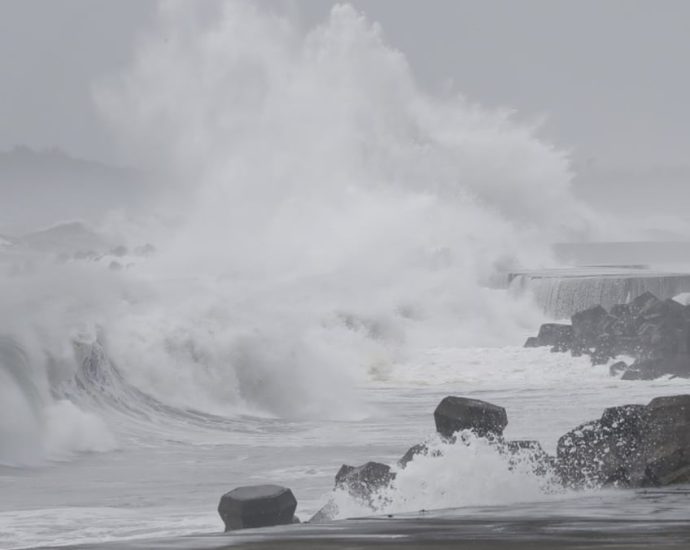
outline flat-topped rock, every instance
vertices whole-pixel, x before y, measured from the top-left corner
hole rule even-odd
[[[564,482],[569,485],[580,485],[598,486],[611,484],[635,487],[656,487],[690,482],[690,394],[655,398],[647,405],[628,405],[606,409],[600,419],[583,424],[561,437],[558,442],[558,465]]]
[[[504,408],[481,400],[452,396],[448,396],[441,401],[434,412],[434,416],[437,432],[445,437],[450,438],[457,432],[461,430],[470,430],[482,437],[493,436],[501,436],[508,422],[507,415]]]
[[[259,485],[257,486],[245,486],[237,488],[223,495],[219,501],[218,511],[225,525],[225,531],[240,529],[263,527],[293,523],[297,502],[292,492],[289,488],[276,485]]]

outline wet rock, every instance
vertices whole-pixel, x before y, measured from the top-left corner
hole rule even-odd
[[[621,378],[624,380],[650,380],[658,378],[662,376],[669,375],[676,377],[690,377],[690,355],[683,354],[672,356],[655,358],[635,361],[623,374]]]
[[[652,307],[660,301],[653,293],[647,291],[632,300],[629,305],[630,311],[633,316],[636,316],[643,313],[643,312]]]
[[[531,348],[536,347],[549,346],[553,352],[562,352],[567,351],[571,348],[572,342],[572,329],[571,325],[555,323],[548,323],[541,325],[537,336],[528,338],[523,347]]]
[[[644,458],[636,473],[636,484],[642,486],[663,486],[674,484],[690,482],[690,395],[678,395],[674,396],[654,398],[645,409],[645,428],[642,441]]]
[[[638,437],[644,428],[644,423],[646,411],[645,406],[637,404],[629,404],[605,409],[600,420],[602,427],[606,429],[615,430],[621,435],[626,436]]]
[[[308,520],[308,523],[323,523],[331,521],[337,517],[339,511],[337,506],[333,500],[329,500],[327,503]]]
[[[532,348],[541,347],[542,345],[537,337],[528,337],[523,347],[528,348]]]
[[[406,452],[398,461],[398,467],[405,468],[409,462],[411,462],[416,456],[421,455],[426,455],[429,450],[428,446],[424,443],[420,443],[415,445],[411,447]]]
[[[552,352],[569,351],[574,356],[588,355],[593,365],[605,364],[622,354],[636,358],[632,366],[625,368],[624,380],[646,380],[665,375],[690,377],[690,306],[685,306],[672,299],[660,300],[652,293],[646,292],[627,304],[616,304],[607,312],[602,306],[596,306],[572,315],[572,327],[553,323],[542,325],[538,336],[528,339],[524,347],[537,347],[543,345],[552,345]],[[623,365],[617,363],[611,372],[615,374],[623,369]]]
[[[572,346],[573,332],[572,325],[551,323],[541,325],[537,338],[540,344],[544,346],[552,346],[554,351],[567,351]]]
[[[599,305],[574,314],[571,318],[573,335],[573,344],[584,349],[594,346],[597,340],[602,333],[602,323],[607,317],[609,313],[601,306]]]
[[[386,487],[395,479],[396,475],[388,465],[371,461],[357,467],[344,464],[335,475],[335,488],[345,490],[352,496],[374,508],[377,492]],[[316,514],[309,519],[309,523],[322,523],[330,521],[338,516],[339,510],[335,500],[331,498]]]
[[[479,400],[453,396],[448,396],[441,401],[434,412],[434,416],[437,432],[445,437],[450,438],[459,430],[470,430],[482,437],[490,437],[501,436],[508,422],[506,411],[503,407]]]
[[[606,409],[601,419],[582,424],[559,439],[557,447],[558,468],[565,485],[576,486],[630,485],[641,451],[641,441],[644,428],[644,407],[637,405],[628,405]]]
[[[614,337],[606,333],[599,336],[596,340],[594,345],[589,354],[592,365],[602,365],[607,363],[608,361],[616,356],[616,342]]]
[[[623,361],[619,361],[617,362],[612,364],[609,368],[609,373],[611,376],[615,376],[624,372],[628,369],[628,364]]]
[[[611,484],[638,487],[657,487],[690,482],[690,394],[655,398],[647,406],[631,405],[606,409],[600,419],[582,425],[561,437],[558,443],[558,465],[565,484],[572,486],[598,486]]]
[[[282,486],[272,485],[260,485],[239,487],[223,495],[220,500],[218,507],[218,512],[225,525],[225,531],[240,529],[272,526],[289,524],[293,522],[297,502],[291,490]]]
[[[632,314],[631,306],[628,304],[617,304],[612,306],[610,310],[610,314],[619,320],[632,319],[635,317]]]
[[[521,465],[527,465],[534,474],[540,476],[546,475],[555,471],[555,458],[546,453],[539,442],[535,440],[510,440],[500,442],[498,448],[500,452],[509,456],[509,469],[513,470]]]
[[[619,355],[638,356],[641,351],[640,345],[636,335],[634,336],[622,336],[616,337],[614,351],[616,356]]]
[[[335,477],[335,484],[336,488],[346,488],[350,494],[362,499],[370,499],[373,493],[389,485],[392,480],[395,479],[395,474],[388,465],[371,461],[357,467],[342,465]]]
[[[642,321],[648,322],[662,319],[671,324],[675,324],[682,323],[684,319],[684,306],[672,299],[658,300],[651,302],[638,313],[638,318]]]

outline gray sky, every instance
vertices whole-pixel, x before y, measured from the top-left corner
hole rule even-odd
[[[688,71],[690,1],[581,0],[481,0],[353,0],[354,4],[382,25],[388,42],[405,53],[421,83],[431,89],[446,87],[449,81],[471,99],[489,106],[510,106],[527,116],[544,115],[548,118],[542,134],[572,151],[580,165],[588,162],[620,171],[654,172],[656,165],[686,167],[690,141],[690,75]],[[91,82],[122,67],[131,55],[137,34],[144,31],[156,8],[150,0],[0,0],[0,150],[19,143],[37,147],[60,147],[77,156],[106,161],[120,160],[91,100]],[[326,15],[331,3],[325,0],[293,0],[288,6],[299,13],[306,25]],[[261,0],[268,5],[278,6],[279,0]]]

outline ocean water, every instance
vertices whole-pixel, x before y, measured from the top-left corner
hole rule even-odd
[[[27,239],[0,244],[0,546],[10,548],[103,543],[219,532],[222,526],[215,510],[221,494],[239,485],[272,482],[290,486],[298,497],[298,517],[307,519],[332,497],[337,501],[338,518],[450,509],[454,518],[519,509],[530,519],[556,509],[575,516],[603,508],[613,517],[632,497],[627,492],[565,493],[521,468],[513,469],[482,439],[467,446],[442,446],[442,456],[415,459],[373,510],[341,494],[332,495],[333,476],[342,463],[394,462],[413,444],[434,438],[432,411],[443,396],[452,394],[485,399],[508,408],[507,437],[537,439],[552,453],[559,435],[610,407],[688,391],[687,380],[625,382],[609,376],[607,366],[592,367],[587,360],[520,346],[548,317],[530,292],[514,293],[504,285],[509,271],[565,267],[552,255],[551,243],[638,236],[637,228],[607,221],[571,195],[569,155],[538,138],[538,126],[515,122],[509,110],[488,110],[455,92],[431,93],[417,83],[404,55],[386,42],[384,30],[348,5],[337,5],[326,20],[307,30],[286,16],[243,1],[201,8],[195,3],[165,3],[127,68],[94,86],[95,101],[133,158],[160,176],[159,200],[144,217],[113,211],[98,228],[74,224],[44,229],[40,251]],[[676,517],[685,504],[680,493],[654,500],[633,498],[635,517]],[[96,250],[79,249],[87,240]],[[127,246],[114,255],[112,244]]]

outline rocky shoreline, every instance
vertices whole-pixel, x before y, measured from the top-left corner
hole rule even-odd
[[[537,476],[546,476],[560,489],[575,488],[617,487],[632,488],[662,487],[690,482],[690,394],[655,398],[646,405],[634,404],[604,409],[602,417],[576,427],[559,438],[555,457],[546,453],[539,442],[530,440],[507,440],[502,434],[509,421],[504,407],[480,400],[454,396],[444,397],[434,412],[436,431],[445,442],[458,445],[468,444],[474,438],[483,438],[506,458],[510,468],[513,460],[529,455],[532,473]],[[277,486],[239,487],[221,498],[219,512],[228,531],[250,526],[257,527],[294,523],[298,521],[294,516],[297,502],[289,489]],[[433,450],[424,442],[411,447],[394,466],[375,462],[368,462],[359,466],[343,465],[335,476],[335,490],[346,490],[352,497],[372,506],[378,494],[395,483],[396,477],[419,455],[433,455]],[[336,503],[331,500],[307,522],[312,524],[332,521],[337,511]]]
[[[611,375],[621,375],[624,380],[648,380],[667,375],[686,378],[690,377],[690,305],[683,305],[673,299],[662,300],[649,292],[645,292],[628,303],[614,305],[608,310],[598,305],[576,313],[571,318],[571,324],[549,323],[542,325],[537,336],[528,338],[524,347],[550,346],[552,352],[569,352],[574,356],[588,355],[593,364],[604,364],[620,356],[631,357],[633,362],[618,361],[610,366]]]

